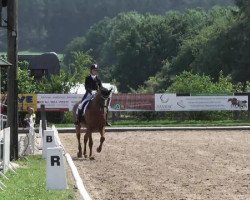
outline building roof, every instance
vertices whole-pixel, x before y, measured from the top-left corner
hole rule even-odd
[[[12,64],[5,60],[1,58],[0,59],[0,67],[8,67],[12,65]]]

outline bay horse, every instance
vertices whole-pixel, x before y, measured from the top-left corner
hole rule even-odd
[[[93,144],[92,133],[95,132],[100,132],[101,137],[100,138],[100,144],[98,148],[97,147],[97,152],[100,153],[102,149],[103,142],[105,141],[105,127],[107,118],[108,106],[108,102],[110,101],[110,97],[112,89],[109,90],[103,87],[100,87],[94,97],[89,103],[86,108],[84,116],[84,118],[82,117],[78,125],[75,126],[77,139],[78,141],[78,150],[77,157],[80,158],[82,157],[81,137],[81,128],[85,126],[86,130],[84,137],[84,149],[83,154],[86,159],[87,157],[87,151],[86,149],[87,143],[89,140],[89,159],[92,160],[95,158],[92,155],[92,150]],[[78,107],[78,105],[82,102],[79,102],[74,105],[73,109],[73,113],[74,121],[76,118],[76,111]]]

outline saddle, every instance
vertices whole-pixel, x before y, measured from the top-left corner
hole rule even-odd
[[[90,100],[86,100],[88,101],[84,102],[82,109],[83,109],[82,116],[86,115],[85,114],[85,110],[86,111],[88,105],[92,99]]]
[[[78,116],[80,113],[81,117],[85,115],[85,110],[86,112],[87,107],[89,104],[94,98],[94,96],[93,96],[89,99],[84,99],[82,103],[81,101],[82,106],[78,107],[76,113]]]

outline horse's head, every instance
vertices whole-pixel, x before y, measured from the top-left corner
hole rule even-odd
[[[104,87],[100,87],[97,92],[96,99],[99,99],[100,105],[102,108],[106,107],[109,102],[108,100],[110,99],[110,94],[111,96],[112,89],[108,90],[108,89]]]
[[[112,91],[112,89],[108,90],[108,89],[104,87],[100,87],[99,89],[100,95],[102,99],[107,100],[109,98]]]

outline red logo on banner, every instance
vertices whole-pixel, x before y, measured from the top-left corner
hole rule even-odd
[[[155,107],[155,98],[153,94],[113,94],[112,97],[110,106],[112,111],[113,110],[132,111],[154,111]]]

